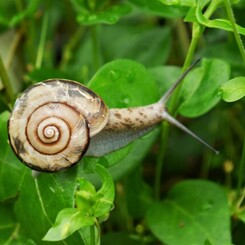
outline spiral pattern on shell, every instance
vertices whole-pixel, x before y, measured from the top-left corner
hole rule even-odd
[[[100,132],[108,122],[109,110],[102,100],[96,94],[77,82],[62,79],[53,79],[44,81],[33,86],[26,90],[16,102],[9,121],[9,141],[14,151],[21,161],[30,167],[36,170],[50,172],[55,172],[73,165],[81,159],[89,145],[90,138]]]

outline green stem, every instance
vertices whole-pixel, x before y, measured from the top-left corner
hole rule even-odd
[[[48,13],[44,15],[42,26],[40,40],[38,49],[36,62],[35,66],[37,69],[41,67],[44,53],[46,40],[47,33],[48,27],[48,20],[49,18]]]
[[[85,29],[82,25],[81,27],[79,27],[75,33],[70,39],[69,41],[64,47],[62,55],[62,59],[60,63],[60,68],[66,70],[66,67],[72,58],[75,52],[75,50],[80,42],[81,41],[81,37],[83,34]]]
[[[244,139],[242,153],[241,159],[239,165],[238,181],[237,188],[237,196],[239,197],[242,192],[242,187],[244,180],[245,163],[245,137]]]
[[[173,22],[176,27],[177,37],[179,41],[178,43],[180,51],[179,51],[181,56],[181,60],[185,59],[186,56],[188,52],[190,44],[190,40],[189,35],[188,33],[186,24],[184,23],[182,19],[179,18],[174,21]]]
[[[157,200],[160,200],[161,188],[161,176],[163,168],[164,158],[166,153],[167,147],[168,138],[169,132],[169,126],[167,123],[163,123],[162,126],[161,132],[160,147],[159,153],[157,157],[156,168],[155,181],[154,186],[155,184],[155,196]]]
[[[91,25],[92,38],[93,54],[93,63],[95,71],[98,70],[99,66],[99,57],[100,53],[99,49],[98,34],[98,27],[97,25],[93,25],[92,27]]]
[[[95,245],[96,243],[95,231],[95,227],[96,226],[92,225],[90,227],[90,243],[91,245]]]
[[[229,19],[232,25],[232,27],[236,41],[242,57],[244,63],[245,65],[245,52],[243,44],[240,36],[237,30],[237,27],[235,23],[236,23],[235,19],[230,2],[230,0],[224,0],[227,13]]]
[[[16,54],[16,49],[17,51],[18,46],[20,43],[22,37],[24,33],[23,29],[18,29],[16,32],[16,33],[10,46],[9,52],[8,53],[7,60],[5,64],[6,64],[6,69],[8,69],[11,65],[14,58]]]
[[[7,100],[10,104],[11,103],[14,101],[15,97],[14,89],[13,88],[9,78],[6,70],[1,57],[0,55],[0,77],[6,91]]]
[[[184,71],[191,65],[194,55],[196,49],[198,44],[203,31],[202,32],[202,27],[197,23],[193,23],[192,32],[192,37],[188,52],[182,69],[182,73]]]
[[[155,190],[155,194],[156,198],[160,198],[160,193],[161,177],[166,150],[167,146],[169,131],[169,126],[168,124],[162,128],[161,141],[160,146],[161,144],[161,150],[158,156],[157,161],[156,171]],[[184,72],[191,64],[193,60],[194,54],[200,39],[205,28],[199,24],[194,22],[192,28],[192,37],[190,45],[187,54],[184,64],[182,68],[182,72]],[[181,88],[181,83],[177,88],[172,97],[172,99],[168,110],[174,114],[176,112],[176,108],[178,104],[180,90]],[[219,1],[211,1],[211,2],[207,9],[205,13],[204,12],[205,17],[209,18],[216,9],[219,4]]]

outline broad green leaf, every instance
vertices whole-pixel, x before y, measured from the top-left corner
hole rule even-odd
[[[66,170],[66,171],[54,174],[41,173],[37,178],[32,178],[30,169],[26,173],[21,184],[19,196],[15,208],[16,215],[21,226],[29,237],[39,244],[42,244],[41,240],[54,222],[61,209],[74,206],[74,195],[77,187],[76,176],[76,167]],[[77,236],[71,237],[71,244],[77,243]]]
[[[91,245],[91,227],[87,226],[83,227],[78,231],[80,235],[84,245]],[[100,238],[101,234],[99,233],[98,229],[95,229],[95,239],[96,237],[95,245],[99,245],[101,244],[100,242]],[[95,228],[95,227],[96,226],[92,227]]]
[[[230,80],[222,86],[221,87],[221,95],[223,100],[227,102],[233,102],[238,100],[244,97],[245,95],[245,77],[237,77]]]
[[[216,19],[210,20],[206,18],[205,17],[202,13],[202,12],[199,6],[198,8],[197,6],[196,11],[196,17],[198,22],[203,25],[210,28],[215,28],[224,30],[233,32],[233,28],[231,22],[227,20],[223,19]],[[238,33],[242,35],[245,35],[245,28],[240,26],[237,24],[235,24],[237,29]]]
[[[146,69],[144,66],[136,62],[128,60],[115,60],[103,66],[95,75],[89,82],[88,87],[90,88],[102,97],[106,104],[111,108],[121,108],[144,105],[152,103],[157,101],[159,97],[156,84],[150,73]],[[126,146],[128,147],[118,151],[114,152],[100,159],[97,159],[99,163],[104,164],[106,163],[107,167],[113,165],[117,162],[125,157],[128,153],[128,149],[133,146]],[[94,162],[94,158],[87,158],[86,161],[86,165],[93,164]],[[112,158],[111,155],[115,155]]]
[[[140,8],[144,11],[148,13],[163,17],[168,18],[176,18],[184,16],[186,12],[186,8],[184,8],[180,6],[173,6],[176,4],[169,4],[165,5],[163,4],[158,0],[149,1],[147,0],[130,0],[130,2],[131,2]]]
[[[166,199],[161,202],[153,204],[149,210],[146,219],[149,227],[155,236],[163,242],[169,245],[185,245],[196,244],[200,245],[207,244],[218,245],[222,244],[227,245],[231,245],[230,222],[230,213],[227,198],[223,188],[211,182],[200,180],[190,180],[188,181],[184,181],[174,186],[166,197]]]
[[[77,20],[78,22],[84,25],[104,24],[114,24],[123,16],[129,13],[131,9],[129,6],[129,5],[122,4],[120,5],[114,5],[111,7],[107,9],[103,9],[102,11],[96,13],[89,12],[80,14],[80,16],[78,13]]]
[[[36,243],[27,236],[26,235],[23,231],[21,226],[15,216],[13,208],[14,204],[14,203],[10,201],[11,202],[6,201],[8,202],[0,202],[0,244],[9,245],[21,244],[30,245],[35,245]]]
[[[1,144],[0,151],[0,200],[4,200],[16,196],[18,192],[23,180],[23,177],[28,168],[23,165],[18,159],[13,152],[9,144],[8,143],[8,135],[7,122],[10,116],[10,113],[6,111],[1,114],[0,115],[0,140]]]
[[[99,69],[89,82],[88,87],[98,93],[105,101],[107,105],[111,108],[120,108],[144,105],[158,101],[159,95],[158,90],[155,82],[152,76],[146,69],[143,65],[134,61],[125,59],[119,59],[108,63]]]
[[[0,223],[0,244],[7,244],[7,242],[10,242],[13,238],[12,239],[12,234],[13,234],[15,229],[17,229],[18,225],[18,224],[14,216],[13,210],[12,209],[13,207],[11,203],[0,203],[0,216],[1,214]]]
[[[220,94],[220,86],[224,84],[228,80],[230,76],[230,69],[229,65],[225,62],[221,60],[217,59],[203,59],[201,67],[194,72],[190,73],[186,78],[182,86],[182,98],[181,98],[183,102],[179,108],[179,113],[185,116],[190,117],[196,117],[201,115],[212,109],[221,99]]]
[[[64,209],[60,212],[59,213],[53,226],[47,233],[44,237],[43,240],[48,241],[58,241],[63,240],[82,227],[87,226],[93,225],[94,223],[94,218],[93,218],[89,216],[81,210],[75,209],[77,208],[67,208],[65,209]]]
[[[161,94],[162,97],[164,94],[171,86],[180,76],[181,74],[181,67],[171,66],[157,66],[148,69],[149,71],[152,75],[155,81],[157,82],[160,94]],[[195,70],[193,70],[189,73],[191,73]]]

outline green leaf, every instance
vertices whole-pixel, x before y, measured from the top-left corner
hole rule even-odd
[[[112,177],[109,173],[108,170],[101,165],[97,164],[95,170],[95,171],[100,177],[102,181],[102,185],[100,189],[97,192],[95,196],[97,202],[96,203],[94,209],[94,216],[103,219],[104,215],[106,218],[107,216],[113,207],[113,203],[115,195],[115,190],[114,183]]]
[[[241,211],[243,212],[239,212],[238,214],[236,214],[237,219],[238,217],[240,221],[241,220],[244,224],[245,222],[245,211]]]
[[[88,83],[88,87],[100,95],[105,101],[107,105],[111,108],[121,108],[128,107],[145,105],[151,103],[156,102],[159,97],[158,89],[154,80],[150,73],[146,69],[143,65],[132,60],[123,59],[119,59],[108,63],[101,67]]]
[[[220,94],[220,86],[228,80],[230,76],[230,69],[229,65],[225,62],[221,60],[217,59],[203,59],[201,68],[199,68],[187,75],[182,87],[181,98],[183,102],[179,108],[179,113],[185,116],[190,117],[196,117],[201,115],[207,112],[213,108],[221,99]]]
[[[95,218],[104,219],[109,216],[108,215],[113,205],[114,198],[115,194],[114,183],[112,178],[106,169],[102,166],[97,164],[95,168],[95,172],[99,175],[102,180],[102,185],[100,189],[96,192],[92,184],[84,179],[80,179],[80,189],[76,193],[76,204],[77,208],[67,208],[60,211],[52,228],[48,232],[43,239],[45,240],[54,241],[63,240],[82,227],[93,225],[95,221]]]
[[[14,233],[15,229],[19,228],[18,227],[18,224],[16,220],[15,219],[11,203],[0,203],[0,212],[1,216],[0,223],[0,244],[8,244],[13,238],[12,234]]]
[[[8,143],[8,133],[7,124],[10,114],[7,110],[1,114],[0,115],[0,140],[1,144],[0,155],[0,200],[4,200],[13,197],[17,195],[19,188],[22,183],[24,174],[27,170],[27,169],[18,159],[13,152],[9,144]]]
[[[44,237],[43,240],[48,241],[58,241],[63,240],[82,227],[89,226],[94,224],[94,219],[82,211],[75,208],[66,208],[59,212],[54,225],[53,226],[47,233]]]
[[[184,16],[186,12],[186,8],[181,7],[177,5],[176,7],[175,4],[170,4],[164,5],[158,0],[151,1],[147,0],[130,0],[130,2],[131,2],[142,9],[144,11],[148,13],[163,17],[168,18],[176,18]]]
[[[87,180],[83,178],[80,178],[79,180],[80,184],[79,189],[76,193],[75,198],[75,202],[78,209],[83,211],[84,212],[91,213],[91,208],[95,203],[95,198],[94,196],[96,193],[95,187]]]
[[[93,13],[91,12],[83,13],[77,16],[77,21],[82,24],[85,25],[104,24],[114,24],[123,16],[129,13],[131,9],[128,5],[124,4],[119,4],[121,5],[114,5],[111,7],[107,9],[103,9],[101,12],[97,12]]]
[[[159,0],[163,3],[167,5],[173,5],[186,6],[190,7],[195,6],[199,6],[203,8],[206,5],[211,1],[209,0]]]
[[[223,19],[217,19],[209,20],[203,15],[200,7],[197,7],[196,10],[196,17],[198,22],[203,25],[210,28],[215,28],[224,30],[228,31],[233,32],[233,28],[231,22],[227,20]],[[240,26],[237,24],[235,24],[237,29],[238,33],[242,35],[245,35],[245,28]]]
[[[245,77],[237,77],[230,80],[222,86],[221,87],[221,95],[223,100],[227,102],[233,102],[238,100],[244,97],[245,95]]]
[[[181,74],[181,68],[176,66],[157,66],[149,69],[149,71],[152,75],[154,79],[157,83],[159,90],[160,94],[163,95],[171,86],[180,76]],[[194,72],[196,70],[192,70],[190,73]]]
[[[166,199],[160,203],[153,204],[146,216],[149,227],[155,236],[163,242],[170,245],[208,244],[207,242],[213,245],[218,245],[222,244],[227,245],[231,245],[230,222],[229,206],[226,195],[221,187],[211,182],[199,180],[191,180],[189,181],[184,181],[174,186],[168,194]]]
[[[89,81],[88,87],[90,88],[102,97],[106,104],[111,108],[121,108],[144,105],[152,103],[157,101],[159,97],[159,93],[157,88],[156,83],[151,75],[144,66],[136,62],[130,60],[126,60],[120,59],[108,63],[98,70],[94,77]],[[129,145],[125,148],[121,150],[111,153],[107,155],[102,158],[97,159],[97,162],[105,165],[108,167],[113,165],[123,158],[128,154],[129,150],[132,146]],[[86,165],[94,164],[94,158],[87,158],[86,161]]]
[[[50,227],[54,222],[59,211],[63,209],[74,205],[74,195],[77,187],[76,176],[76,168],[72,168],[63,172],[52,174],[41,173],[37,178],[32,178],[30,169],[26,168],[28,170],[23,177],[20,188],[19,196],[15,206],[15,210],[17,218],[23,229],[25,231],[29,238],[33,239],[37,244],[40,244],[42,238],[47,232]],[[72,237],[71,240],[73,243],[77,242],[77,237]]]

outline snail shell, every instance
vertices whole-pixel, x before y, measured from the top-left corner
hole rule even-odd
[[[79,83],[73,81],[60,79],[58,80],[47,80],[33,86],[26,90],[16,102],[8,124],[9,130],[9,141],[16,155],[27,165],[35,170],[53,172],[69,167],[79,161],[87,150],[89,144],[90,138],[95,135],[103,129],[107,123],[109,118],[109,110],[100,97]]]

